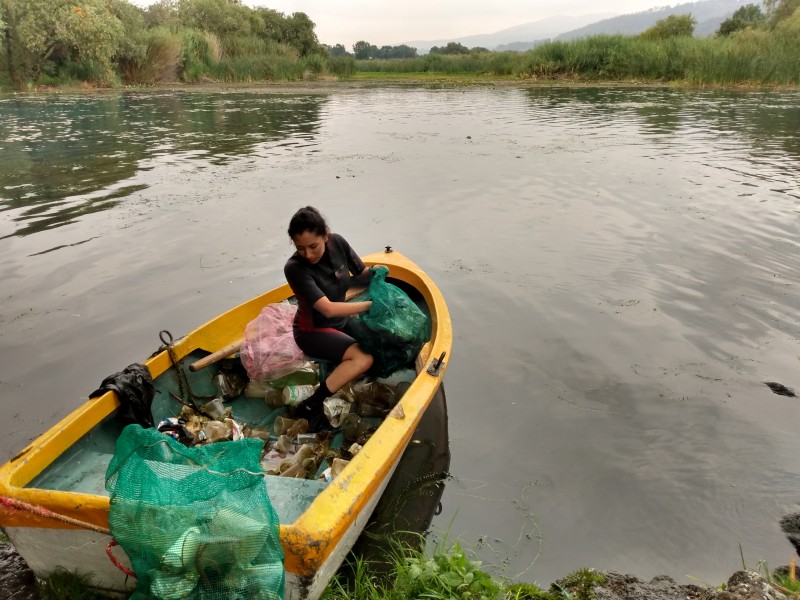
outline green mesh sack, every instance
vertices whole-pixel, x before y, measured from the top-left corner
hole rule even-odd
[[[430,337],[430,319],[409,297],[403,290],[385,280],[389,271],[384,267],[378,267],[367,291],[354,300],[372,300],[372,306],[368,312],[359,314],[351,318],[349,328],[362,349],[373,356],[374,362],[370,372],[380,377],[387,376],[399,368],[410,365],[424,344]]]
[[[283,553],[279,539],[279,519],[269,500],[260,461],[263,442],[255,438],[190,448],[155,430],[129,424],[117,441],[115,453],[106,473],[106,487],[111,496],[109,518],[110,531],[130,559],[138,581],[132,599],[158,598],[163,600],[192,599],[212,600],[249,599],[270,600],[283,599],[284,583]]]

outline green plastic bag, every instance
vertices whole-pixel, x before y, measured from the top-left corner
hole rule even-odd
[[[349,328],[362,349],[373,356],[374,360],[370,373],[380,377],[384,377],[403,367],[410,366],[424,344],[430,337],[431,326],[429,317],[398,287],[386,281],[388,270],[384,267],[378,267],[367,291],[354,300],[372,300],[372,306],[368,312],[358,314],[351,318]]]
[[[115,452],[106,474],[106,487],[111,495],[109,523],[112,534],[126,552],[137,576],[137,585],[131,599],[158,598],[164,600],[191,599],[214,600],[244,599],[277,600],[283,598],[285,577],[279,534],[279,519],[269,500],[260,461],[263,442],[255,438],[190,448],[155,430],[129,424],[118,439]]]

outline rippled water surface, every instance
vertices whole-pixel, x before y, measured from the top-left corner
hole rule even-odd
[[[800,101],[795,94],[695,92],[621,89],[407,89],[348,89],[317,94],[155,93],[0,97],[0,396],[5,415],[0,424],[0,459],[5,460],[75,407],[108,375],[156,350],[159,329],[183,334],[216,314],[282,282],[282,266],[292,250],[285,233],[289,216],[300,206],[314,203],[361,254],[391,245],[413,258],[440,285],[452,312],[455,340],[446,380],[452,463],[435,529],[472,546],[496,574],[544,584],[580,566],[719,583],[741,565],[740,545],[748,565],[787,563],[793,554],[777,523],[800,502],[798,399],[774,394],[763,382],[776,381],[800,392],[800,247]]]

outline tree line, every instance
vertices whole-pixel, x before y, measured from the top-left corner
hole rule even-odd
[[[324,58],[328,53],[316,38],[315,25],[304,12],[287,15],[268,8],[244,6],[240,0],[160,0],[144,9],[126,0],[0,0],[0,28],[2,32],[2,58],[6,77],[14,85],[46,79],[74,79],[95,81],[101,83],[147,83],[178,78],[189,80],[215,71],[235,76],[237,68],[245,68],[259,57],[270,57],[276,68],[283,63],[284,67],[315,55]],[[299,67],[312,68],[322,62],[309,60]]]
[[[17,87],[74,81],[107,85],[170,82],[291,80],[325,75],[350,76],[359,71],[454,74],[458,73],[529,78],[580,78],[685,79],[704,82],[800,83],[800,0],[764,0],[764,11],[756,3],[743,6],[721,24],[713,38],[693,38],[696,21],[692,15],[670,15],[637,36],[601,35],[570,41],[546,42],[527,52],[492,52],[483,47],[469,48],[456,41],[432,49],[421,57],[415,48],[405,45],[379,47],[361,39],[348,51],[341,43],[329,47],[318,42],[314,23],[303,11],[287,15],[265,7],[247,7],[239,0],[160,0],[144,9],[126,0],[0,0],[0,83]]]

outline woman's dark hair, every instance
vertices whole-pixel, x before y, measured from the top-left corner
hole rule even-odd
[[[328,232],[328,226],[324,218],[315,207],[307,206],[300,209],[294,214],[289,223],[288,234],[290,238],[302,233],[308,231],[320,236],[325,236]]]

